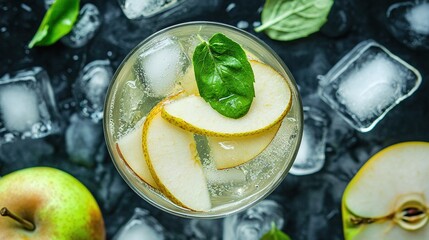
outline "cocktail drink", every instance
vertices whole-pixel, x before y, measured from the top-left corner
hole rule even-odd
[[[125,59],[116,72],[107,94],[104,115],[104,129],[108,148],[116,168],[132,189],[144,199],[159,208],[173,214],[185,217],[214,218],[227,215],[248,208],[271,193],[285,177],[296,155],[302,135],[302,106],[295,82],[281,59],[265,44],[250,34],[230,26],[208,22],[191,22],[170,27],[154,34],[138,45]],[[215,98],[226,93],[225,97]]]

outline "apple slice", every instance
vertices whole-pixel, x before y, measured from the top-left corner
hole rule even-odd
[[[255,135],[240,137],[207,137],[208,143],[210,150],[210,155],[212,159],[215,163],[217,169],[222,169],[231,168],[245,163],[254,158],[266,148],[270,143],[275,136],[281,124],[281,122],[275,126],[267,131]]]
[[[429,239],[428,214],[429,198],[429,142],[407,142],[390,146],[373,156],[359,171],[346,188],[342,201],[343,222],[345,239],[387,239],[391,240],[400,239]]]
[[[143,134],[142,141],[144,154],[151,173],[161,192],[173,202],[183,207],[196,211],[206,211],[211,208],[211,204],[207,184],[196,148],[196,144],[192,133],[188,132],[169,123],[161,117],[161,113],[162,104],[158,104],[149,114],[143,128]]]
[[[118,150],[119,155],[134,173],[142,180],[154,188],[158,189],[158,187],[150,172],[143,153],[142,144],[142,134],[143,126],[145,119],[144,117],[142,120],[137,123],[135,128],[127,134],[119,139],[116,144],[117,152]]]
[[[290,109],[292,101],[292,94],[289,86],[285,78],[269,66],[257,61],[250,61],[255,77],[255,97],[248,113],[244,116],[238,119],[234,119],[223,116],[216,111],[202,98],[195,95],[191,95],[171,102],[163,106],[162,113],[162,117],[171,123],[188,131],[194,132],[203,135],[220,137],[241,136],[251,135],[266,131],[281,121]]]

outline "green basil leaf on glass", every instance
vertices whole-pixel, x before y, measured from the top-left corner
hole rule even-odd
[[[66,34],[70,32],[78,16],[79,12],[79,0],[55,0],[51,7],[47,11],[37,31],[33,38],[29,44],[29,48],[36,46],[45,46],[53,44]]]
[[[218,33],[212,36],[208,42],[201,39],[202,43],[197,46],[193,55],[193,63],[196,80],[200,95],[203,99],[211,105],[211,107],[221,114],[227,117],[236,119],[245,115],[249,110],[255,94],[254,89],[254,75],[250,64],[244,51],[239,44],[222,34]]]
[[[262,11],[261,20],[262,24],[254,30],[258,32],[264,31],[269,37],[275,40],[286,41],[294,40],[300,38],[305,37],[319,30],[327,20],[327,17],[333,4],[334,0],[267,0]]]

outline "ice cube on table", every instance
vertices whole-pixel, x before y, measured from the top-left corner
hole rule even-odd
[[[87,3],[80,10],[78,18],[71,31],[65,36],[60,40],[67,46],[73,48],[78,48],[82,47],[88,43],[92,39],[99,28],[102,22],[100,13],[97,7],[91,3]]]
[[[421,82],[421,75],[416,69],[398,57],[394,55],[384,47],[372,40],[368,40],[359,44],[336,64],[325,76],[321,77],[319,84],[319,95],[328,105],[339,113],[342,118],[354,128],[362,132],[368,132],[394,107],[400,102],[412,94],[417,89]]]
[[[185,239],[196,239],[217,240],[221,240],[222,238],[222,229],[223,227],[221,219],[191,219],[187,225],[185,226],[184,231],[187,238]]]
[[[82,116],[91,118],[95,122],[99,122],[103,118],[103,114],[104,100],[110,81],[112,77],[112,69],[108,60],[98,60],[91,62],[84,67],[82,72],[76,81],[74,87],[74,95],[77,101],[80,112]]]
[[[243,212],[229,216],[224,219],[223,228],[223,240],[258,240],[267,232],[271,229],[271,223],[274,223],[278,229],[282,228],[284,224],[283,207],[276,202],[272,200],[263,200],[254,206]]]
[[[53,93],[47,73],[41,67],[33,67],[16,72],[11,74],[7,74],[0,78],[0,144],[13,141],[17,139],[34,138],[40,138],[60,131],[60,118],[56,106]]]
[[[177,5],[186,0],[118,0],[119,3],[123,11],[127,18],[132,19],[137,19],[142,17],[146,18],[151,17],[155,15],[165,11]]]
[[[321,110],[314,107],[309,107],[305,106],[304,109],[304,122],[303,135],[298,153],[292,166],[289,172],[294,175],[305,175],[314,173],[319,171],[323,166],[325,161],[325,157],[326,139],[328,130],[329,120],[328,116]]]
[[[173,89],[176,81],[184,69],[190,64],[188,59],[184,52],[183,52],[179,42],[171,38],[165,38],[165,39],[157,42],[143,50],[137,61],[137,74],[139,78],[143,83],[146,88],[149,95],[155,97],[164,97]]]
[[[425,1],[406,1],[393,4],[389,7],[386,14],[388,22],[389,29],[394,37],[399,41],[411,48],[416,49],[420,48],[423,49],[429,49],[429,2]]]
[[[95,159],[94,157],[101,143],[103,138],[102,133],[102,128],[101,123],[95,123],[91,120],[87,118],[83,118],[77,114],[73,114],[70,119],[70,125],[67,127],[65,135],[66,145],[66,151],[71,161],[84,166],[90,167],[95,164]]]
[[[149,215],[149,211],[139,208],[135,208],[133,216],[121,228],[113,238],[113,240],[139,240],[143,239],[148,240],[161,240],[165,239],[164,234],[164,229],[159,223],[156,219]]]

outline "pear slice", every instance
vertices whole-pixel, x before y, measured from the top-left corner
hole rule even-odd
[[[188,132],[169,123],[161,117],[161,113],[162,103],[156,106],[149,114],[143,128],[143,136],[142,138],[143,150],[149,169],[160,191],[173,202],[183,207],[196,211],[207,211],[211,208],[211,204],[208,189],[207,182],[204,175],[202,166],[196,148],[196,144],[192,133]]]
[[[142,134],[143,126],[145,119],[144,117],[142,120],[137,123],[135,128],[127,134],[122,137],[117,141],[116,146],[119,155],[134,173],[142,180],[157,190],[158,187],[152,176],[150,172],[143,153],[142,144]]]
[[[235,167],[239,165],[243,164],[254,158],[266,148],[270,143],[275,136],[281,124],[280,123],[265,132],[259,133],[254,135],[241,137],[207,137],[208,143],[210,150],[210,155],[211,159],[215,162],[216,168],[220,170]]]
[[[202,98],[195,95],[191,95],[171,102],[165,105],[162,110],[162,117],[171,123],[186,130],[203,135],[220,137],[241,136],[251,135],[266,131],[281,121],[289,111],[292,103],[292,94],[286,79],[269,66],[257,61],[250,61],[255,77],[255,97],[251,106],[247,114],[239,119],[234,119],[223,116],[216,111]]]
[[[345,239],[387,239],[391,240],[400,239],[429,239],[428,213],[429,199],[429,142],[407,142],[390,146],[373,156],[359,171],[346,188],[342,201],[343,222]]]

